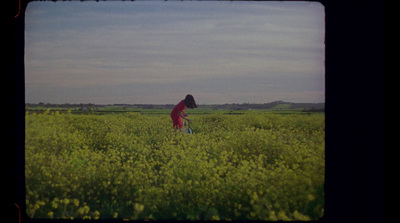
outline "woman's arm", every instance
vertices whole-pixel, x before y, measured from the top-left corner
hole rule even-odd
[[[178,115],[182,118],[188,121],[191,121],[185,117],[188,115],[183,112],[184,111],[179,111]]]

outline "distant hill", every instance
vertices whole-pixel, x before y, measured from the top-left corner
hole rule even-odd
[[[325,108],[325,103],[296,103],[280,101],[272,101],[274,102],[259,104],[253,103],[231,104],[209,105],[203,105],[198,107],[210,107],[213,109],[218,109],[239,110],[261,109],[295,109],[316,110],[323,111]]]
[[[325,107],[325,103],[296,103],[280,101],[275,101],[267,103],[241,103],[243,104],[236,103],[228,104],[198,105],[198,109],[203,109],[218,110],[222,109],[231,110],[241,110],[264,109],[280,110],[295,109],[300,109],[312,111],[324,111]],[[49,108],[60,109],[72,109],[70,108],[83,109],[87,108],[96,109],[173,109],[174,104],[110,104],[106,105],[92,104],[72,104],[68,103],[60,104],[56,104],[44,103],[42,102],[38,104],[27,103],[24,105],[28,108],[38,110]]]

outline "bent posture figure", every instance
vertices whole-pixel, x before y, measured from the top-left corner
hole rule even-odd
[[[182,129],[182,118],[188,121],[191,121],[185,117],[188,115],[183,112],[186,108],[192,108],[190,109],[197,108],[197,106],[194,99],[192,95],[188,94],[189,95],[186,95],[185,99],[180,101],[174,108],[171,113],[171,118],[173,122],[173,128],[180,129]]]

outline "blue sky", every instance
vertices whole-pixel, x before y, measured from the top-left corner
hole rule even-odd
[[[26,103],[46,102],[51,103],[91,103],[102,104],[125,103],[176,103],[190,92],[199,104],[232,103],[262,103],[280,100],[295,102],[324,102],[325,95],[324,42],[325,29],[324,22],[324,9],[321,4],[312,2],[224,2],[211,1],[203,2],[190,1],[166,2],[162,1],[142,2],[29,2],[26,12],[25,33],[25,73]]]

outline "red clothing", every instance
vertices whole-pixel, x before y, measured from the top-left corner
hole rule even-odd
[[[175,128],[179,126],[179,128],[182,128],[182,121],[180,116],[179,115],[180,112],[183,112],[184,109],[186,109],[186,104],[185,106],[184,100],[182,100],[175,106],[171,113],[171,118],[173,122],[173,127]]]

